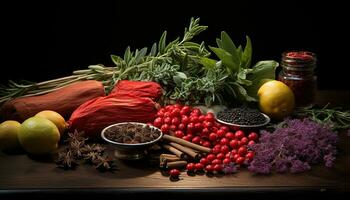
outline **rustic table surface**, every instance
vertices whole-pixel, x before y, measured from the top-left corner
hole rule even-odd
[[[8,155],[0,152],[0,199],[16,197],[20,196],[25,197],[34,196],[39,197],[45,194],[53,194],[56,196],[73,195],[89,197],[105,195],[117,195],[122,199],[127,197],[132,198],[151,196],[162,196],[168,199],[178,199],[186,195],[200,195],[208,197],[210,196],[231,195],[257,195],[270,193],[275,194],[283,194],[290,193],[290,195],[301,193],[306,194],[337,194],[348,193],[350,190],[350,138],[344,133],[340,133],[339,154],[337,158],[335,167],[330,169],[322,166],[315,166],[311,171],[300,174],[275,174],[267,176],[254,175],[246,170],[242,170],[237,174],[225,176],[217,176],[209,177],[204,175],[189,176],[182,172],[182,180],[173,182],[167,177],[162,175],[160,171],[154,167],[150,167],[148,161],[128,162],[117,161],[117,171],[113,172],[100,173],[92,167],[87,165],[81,165],[76,170],[70,171],[65,171],[56,167],[56,165],[49,161],[37,160],[30,158],[26,155],[22,154],[18,155]],[[350,91],[319,91],[317,101],[321,104],[325,104],[329,102],[333,105],[350,107]]]

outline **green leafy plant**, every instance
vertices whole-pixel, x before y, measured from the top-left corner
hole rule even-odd
[[[127,47],[123,56],[111,55],[111,59],[116,66],[108,67],[101,65],[91,65],[86,69],[74,71],[72,76],[60,78],[39,83],[30,83],[26,82],[20,83],[10,82],[8,87],[1,86],[1,91],[0,104],[18,96],[31,96],[43,94],[59,89],[71,83],[84,80],[96,80],[101,81],[104,85],[107,93],[112,89],[119,80],[127,79],[132,80],[155,81],[161,84],[165,91],[165,99],[179,101],[188,104],[203,104],[207,105],[218,104],[230,104],[233,100],[246,101],[257,101],[256,92],[264,79],[274,79],[274,73],[278,63],[274,61],[262,61],[250,67],[252,52],[252,46],[248,36],[244,50],[240,45],[237,48],[227,33],[221,32],[221,38],[217,40],[218,47],[210,47],[220,60],[218,61],[209,57],[211,54],[207,49],[204,42],[198,43],[193,41],[193,38],[208,28],[199,24],[199,18],[196,19],[192,18],[189,25],[185,30],[183,36],[169,42],[167,40],[167,31],[163,32],[158,43],[154,43],[148,52],[148,47],[146,47],[132,51],[130,47]]]
[[[223,31],[221,34],[221,39],[217,38],[216,41],[218,47],[209,47],[216,55],[220,60],[219,64],[223,66],[226,70],[228,75],[228,80],[227,80],[230,84],[226,85],[235,97],[243,101],[257,101],[257,91],[262,84],[267,80],[271,79],[275,79],[275,70],[278,66],[278,62],[271,60],[257,62],[253,67],[251,67],[252,53],[252,46],[250,38],[246,35],[246,44],[243,50],[241,44],[237,47],[227,33]],[[207,68],[212,68],[216,64],[215,60],[209,60],[206,58],[202,60],[202,64],[206,65]]]

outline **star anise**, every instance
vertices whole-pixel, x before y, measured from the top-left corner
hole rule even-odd
[[[65,150],[67,151],[60,152],[58,153],[58,157],[55,161],[58,165],[60,167],[66,169],[71,169],[75,168],[78,164],[74,156],[70,150]]]
[[[99,153],[103,153],[106,148],[101,146],[100,144],[93,144],[91,145],[87,144],[82,148],[82,152],[84,153],[95,152]]]
[[[83,149],[85,145],[84,146],[85,141],[84,140],[82,141],[76,141],[78,140],[70,142],[70,150],[72,151],[73,155],[79,158],[83,157]]]
[[[93,160],[94,165],[95,163],[95,168],[103,171],[110,170],[114,169],[113,168],[113,160],[107,156],[98,156],[97,159]]]
[[[84,160],[88,161],[89,162],[93,163],[94,160],[98,159],[98,158],[100,155],[98,152],[92,151],[87,153],[84,155]]]
[[[85,137],[84,136],[84,132],[78,132],[76,129],[73,133],[69,132],[71,133],[68,133],[69,139],[68,137],[65,141],[68,143],[70,143],[74,141],[81,141],[79,142],[85,141],[89,138]]]

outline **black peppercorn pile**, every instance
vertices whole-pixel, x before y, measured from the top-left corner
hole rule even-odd
[[[259,125],[265,123],[266,121],[265,117],[256,109],[252,109],[247,107],[238,107],[240,108],[236,108],[226,109],[218,113],[217,118],[220,120],[230,123],[242,125]]]

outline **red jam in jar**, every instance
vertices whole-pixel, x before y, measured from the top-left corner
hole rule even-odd
[[[286,52],[282,54],[281,66],[283,70],[279,73],[278,80],[281,81],[290,87],[294,93],[295,96],[296,106],[304,106],[312,104],[314,101],[317,85],[316,79],[318,78],[314,74],[314,70],[316,67],[316,56],[314,53],[305,51],[292,51],[290,52]]]

